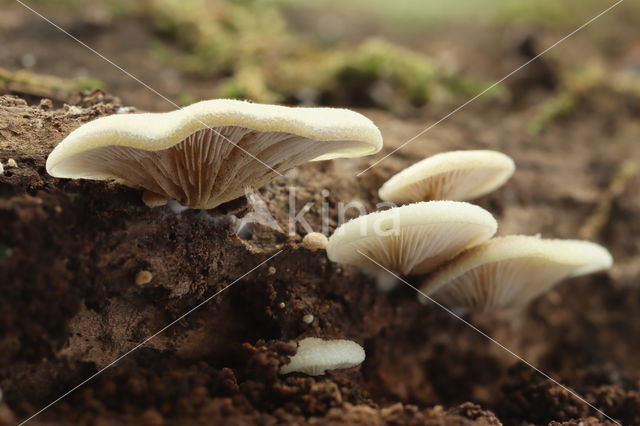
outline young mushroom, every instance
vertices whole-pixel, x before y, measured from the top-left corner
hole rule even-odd
[[[312,250],[325,250],[328,244],[328,239],[324,234],[316,232],[313,232],[306,234],[302,241],[302,245],[305,249]]]
[[[475,198],[490,192],[504,184],[511,176],[516,168],[512,159],[506,155],[499,152],[488,150],[469,150],[467,151],[454,151],[437,154],[412,165],[390,178],[379,190],[379,195],[382,200],[398,203],[407,203],[434,200],[466,200]]]
[[[428,278],[421,287],[424,293],[449,306],[467,308],[482,312],[523,305],[547,291],[558,282],[564,279],[608,269],[613,263],[611,255],[604,247],[591,242],[576,240],[544,239],[534,236],[515,235],[496,238],[479,245],[460,255]]]
[[[325,340],[313,337],[308,337],[298,342],[298,346],[297,353],[291,358],[289,363],[281,367],[280,374],[286,374],[294,372],[298,372],[313,376],[321,375],[325,374],[327,370],[333,370],[349,368],[359,365],[364,361],[365,357],[364,349],[358,344],[352,341],[346,340]]]
[[[148,191],[143,199],[151,205],[158,205],[171,199],[191,208],[210,209],[243,195],[247,188],[256,189],[268,183],[278,175],[306,162],[345,157],[358,157],[378,152],[382,146],[382,137],[376,126],[367,118],[353,111],[330,108],[295,108],[222,99],[199,102],[173,112],[113,115],[97,119],[73,131],[51,153],[46,164],[47,172],[55,177],[112,180]]]
[[[497,223],[491,214],[480,207],[463,202],[449,201],[432,201],[412,204],[364,215],[350,221],[339,227],[329,239],[327,250],[328,258],[334,262],[366,267],[379,268],[376,262],[385,268],[406,275],[428,273],[460,252],[491,238],[497,230]]]

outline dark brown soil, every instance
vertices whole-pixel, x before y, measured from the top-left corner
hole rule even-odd
[[[300,246],[303,228],[293,238],[259,225],[245,241],[237,237],[226,214],[244,215],[249,209],[242,200],[210,212],[188,211],[176,215],[167,207],[149,209],[140,202],[140,192],[113,183],[51,179],[44,170],[45,155],[67,134],[85,121],[117,111],[118,101],[97,93],[75,99],[79,105],[52,110],[46,100],[34,107],[15,97],[0,98],[0,160],[15,159],[19,167],[6,169],[0,180],[0,266],[0,387],[3,392],[0,420],[9,423],[26,418],[201,301],[230,284],[254,266],[281,250],[279,255],[35,419],[33,423],[181,423],[309,423],[525,424],[579,424],[607,424],[601,416],[453,317],[434,306],[421,306],[412,290],[403,286],[384,294],[355,268],[335,264]],[[501,104],[464,111],[357,179],[354,175],[376,159],[344,160],[309,164],[258,191],[285,230],[289,187],[296,187],[297,209],[312,200],[317,203],[305,217],[313,228],[319,230],[323,187],[330,189],[331,218],[335,218],[337,200],[360,199],[373,208],[378,186],[393,172],[432,152],[461,148],[495,148],[514,157],[519,170],[505,187],[478,202],[498,217],[502,234],[541,232],[544,236],[575,237],[604,194],[623,159],[640,159],[638,109],[613,103],[615,94],[604,91],[539,137],[530,137],[521,127],[526,112],[509,111]],[[611,213],[595,237],[613,252],[617,264],[609,273],[568,281],[522,311],[470,317],[472,323],[624,424],[640,424],[639,338],[640,292],[636,259],[640,251],[640,183],[637,178],[626,183],[624,193],[612,200]],[[361,367],[316,378],[277,375],[278,368],[295,349],[286,342],[307,336],[351,338],[364,346],[368,357]],[[380,112],[362,111],[378,124],[386,138],[386,153],[423,128],[435,115],[416,122],[401,121]],[[143,269],[153,273],[152,282],[137,286],[134,276]],[[309,312],[316,318],[309,326],[301,318]]]

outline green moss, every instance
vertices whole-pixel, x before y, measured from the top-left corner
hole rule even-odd
[[[567,114],[575,108],[577,102],[574,94],[569,91],[564,90],[545,101],[539,108],[539,110],[535,118],[529,123],[528,128],[529,132],[533,134],[539,134],[547,127],[549,123],[562,116]]]
[[[181,93],[179,96],[178,101],[179,105],[184,107],[194,103],[198,101],[192,94],[188,93]]]
[[[486,85],[452,72],[444,72],[438,64],[426,55],[381,39],[368,39],[358,45],[329,45],[292,33],[285,20],[281,0],[143,0],[136,2],[121,0],[107,0],[107,7],[116,15],[136,18],[145,23],[162,37],[150,45],[150,53],[154,58],[170,67],[216,81],[218,85],[218,94],[223,97],[247,99],[259,102],[317,103],[347,106],[375,106],[402,113],[413,110],[433,101],[450,101],[465,95],[474,95]],[[89,89],[104,86],[97,80],[78,81],[78,88]],[[87,0],[62,0],[66,2],[87,2]],[[185,98],[180,103],[191,101]]]
[[[400,113],[404,113],[433,101],[451,101],[463,96],[476,95],[489,85],[460,75],[454,72],[446,72],[427,56],[381,39],[371,39],[364,42],[352,51],[344,50],[319,87],[328,92],[338,103],[345,104],[355,103],[360,106],[377,106]],[[487,93],[488,97],[501,93],[501,88],[496,88]]]
[[[30,94],[36,96],[46,97],[54,99],[66,100],[74,93],[81,90],[93,90],[99,88],[105,88],[105,84],[100,80],[91,78],[73,79],[66,79],[55,76],[35,73],[28,70],[23,70],[11,71],[0,68],[0,89]]]
[[[75,80],[75,88],[78,90],[86,90],[105,89],[106,87],[105,83],[98,79],[94,78],[82,78]]]
[[[248,93],[245,87],[242,86],[239,82],[234,79],[231,79],[223,83],[219,91],[222,98],[237,99],[249,99]]]
[[[322,46],[292,35],[275,1],[265,0],[239,0],[227,2],[196,0],[145,0],[137,13],[151,24],[155,30],[176,42],[179,49],[170,49],[163,43],[155,43],[151,49],[153,55],[167,64],[201,76],[222,79],[218,92],[221,97],[248,99],[259,102],[313,102],[318,99],[307,99],[305,94],[317,93],[322,104],[376,106],[398,111],[422,106],[431,101],[436,93],[445,94],[442,98],[451,99],[471,93],[477,93],[476,89],[485,85],[451,73],[443,73],[435,62],[420,53],[380,39],[370,39],[357,46]]]
[[[429,58],[401,47],[379,39],[372,39],[363,43],[353,52],[345,52],[342,56],[342,60],[331,74],[327,84],[332,91],[344,86],[351,86],[351,90],[356,90],[368,95],[371,99],[372,103],[381,106],[389,106],[393,100],[389,97],[400,96],[413,106],[421,106],[429,101],[438,82],[438,68]]]
[[[568,114],[572,111],[595,90],[599,88],[609,88],[614,80],[609,75],[604,65],[596,60],[585,64],[575,69],[564,74],[561,78],[561,87],[557,92],[545,101],[538,107],[538,111],[534,119],[529,122],[528,129],[531,134],[539,134],[552,122],[557,119]]]

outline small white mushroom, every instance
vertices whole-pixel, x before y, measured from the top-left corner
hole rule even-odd
[[[305,314],[302,319],[304,323],[309,324],[311,324],[314,320],[314,316],[311,314]]]
[[[291,358],[289,363],[281,367],[280,374],[286,374],[294,372],[298,372],[313,376],[322,375],[328,370],[333,370],[349,368],[359,365],[365,360],[365,351],[360,345],[352,341],[339,339],[337,340],[325,340],[313,337],[309,337],[298,342],[298,346],[297,353]]]
[[[247,188],[255,189],[263,186],[279,175],[306,162],[340,158],[360,157],[378,152],[382,146],[382,138],[378,129],[369,119],[353,111],[331,108],[294,108],[275,105],[265,105],[233,100],[219,99],[195,103],[187,107],[167,113],[119,114],[96,119],[73,131],[53,150],[46,162],[47,173],[62,178],[112,180],[175,200],[180,204],[192,208],[209,209],[242,196]]]
[[[7,162],[7,167],[12,168],[14,168],[18,166],[16,161],[12,158],[9,158]]]
[[[1,162],[0,163],[0,174],[1,176],[4,172],[4,168]]]
[[[167,205],[172,212],[173,213],[177,215],[181,214],[183,212],[189,209],[189,207],[181,204],[177,201],[173,199],[169,199],[171,200],[168,200]]]
[[[462,251],[487,240],[497,231],[497,223],[491,214],[480,207],[463,202],[447,201],[432,201],[412,204],[364,215],[350,221],[339,227],[329,239],[327,250],[328,258],[334,262],[381,269],[377,264],[392,271],[406,275],[427,273],[433,270]]]
[[[535,236],[512,235],[493,239],[477,246],[455,258],[427,279],[422,286],[422,291],[437,300],[450,306],[467,308],[479,311],[487,311],[518,306],[525,304],[547,291],[558,282],[564,279],[608,269],[613,263],[611,255],[604,247],[591,242],[575,240],[543,239]]]
[[[306,234],[302,241],[302,245],[305,249],[312,250],[318,250],[320,249],[325,250],[327,246],[328,242],[327,238],[324,234],[317,232],[313,232]]]
[[[379,190],[379,195],[382,200],[398,203],[406,203],[435,200],[466,200],[478,197],[492,191],[505,183],[511,176],[516,168],[512,159],[503,153],[489,150],[469,150],[467,151],[454,151],[437,154],[412,165],[390,178]]]

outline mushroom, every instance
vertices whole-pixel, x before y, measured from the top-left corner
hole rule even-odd
[[[409,203],[413,202],[445,199],[450,200],[466,200],[478,197],[494,190],[504,184],[511,176],[516,168],[512,159],[506,155],[499,152],[488,150],[469,150],[467,151],[454,151],[437,154],[414,164],[390,178],[379,190],[379,195],[382,200],[398,203]]]
[[[497,230],[497,223],[491,214],[482,208],[465,202],[447,201],[432,201],[412,204],[363,215],[340,226],[329,239],[327,250],[328,258],[334,262],[349,264],[364,267],[376,267],[376,262],[383,267],[406,275],[427,273],[464,250],[491,238]]]
[[[192,208],[209,209],[244,195],[246,187],[254,189],[263,186],[284,172],[306,162],[345,157],[358,157],[378,152],[382,146],[382,137],[376,126],[367,118],[353,111],[329,108],[295,108],[220,99],[199,102],[173,112],[114,115],[100,118],[84,125],[70,133],[51,153],[46,164],[47,172],[55,177],[105,180],[112,179],[124,184],[151,192],[144,197],[152,205],[159,205],[164,200],[175,199],[178,203]]]
[[[422,286],[422,292],[450,306],[469,308],[480,311],[486,311],[523,305],[547,291],[562,279],[591,273],[607,269],[612,265],[612,257],[605,248],[592,242],[577,240],[542,239],[536,236],[513,235],[493,239],[477,246],[457,257],[426,279]]]
[[[325,250],[327,246],[328,242],[327,238],[324,234],[316,232],[313,232],[306,234],[302,241],[302,245],[305,249],[312,250],[312,251],[322,249],[320,250]]]
[[[325,340],[313,337],[308,337],[298,342],[298,346],[297,353],[291,358],[289,363],[281,367],[280,374],[286,374],[294,372],[300,372],[308,375],[315,376],[324,374],[328,370],[332,370],[350,368],[361,364],[365,358],[365,353],[363,348],[358,344],[352,341],[339,339],[335,340]]]

